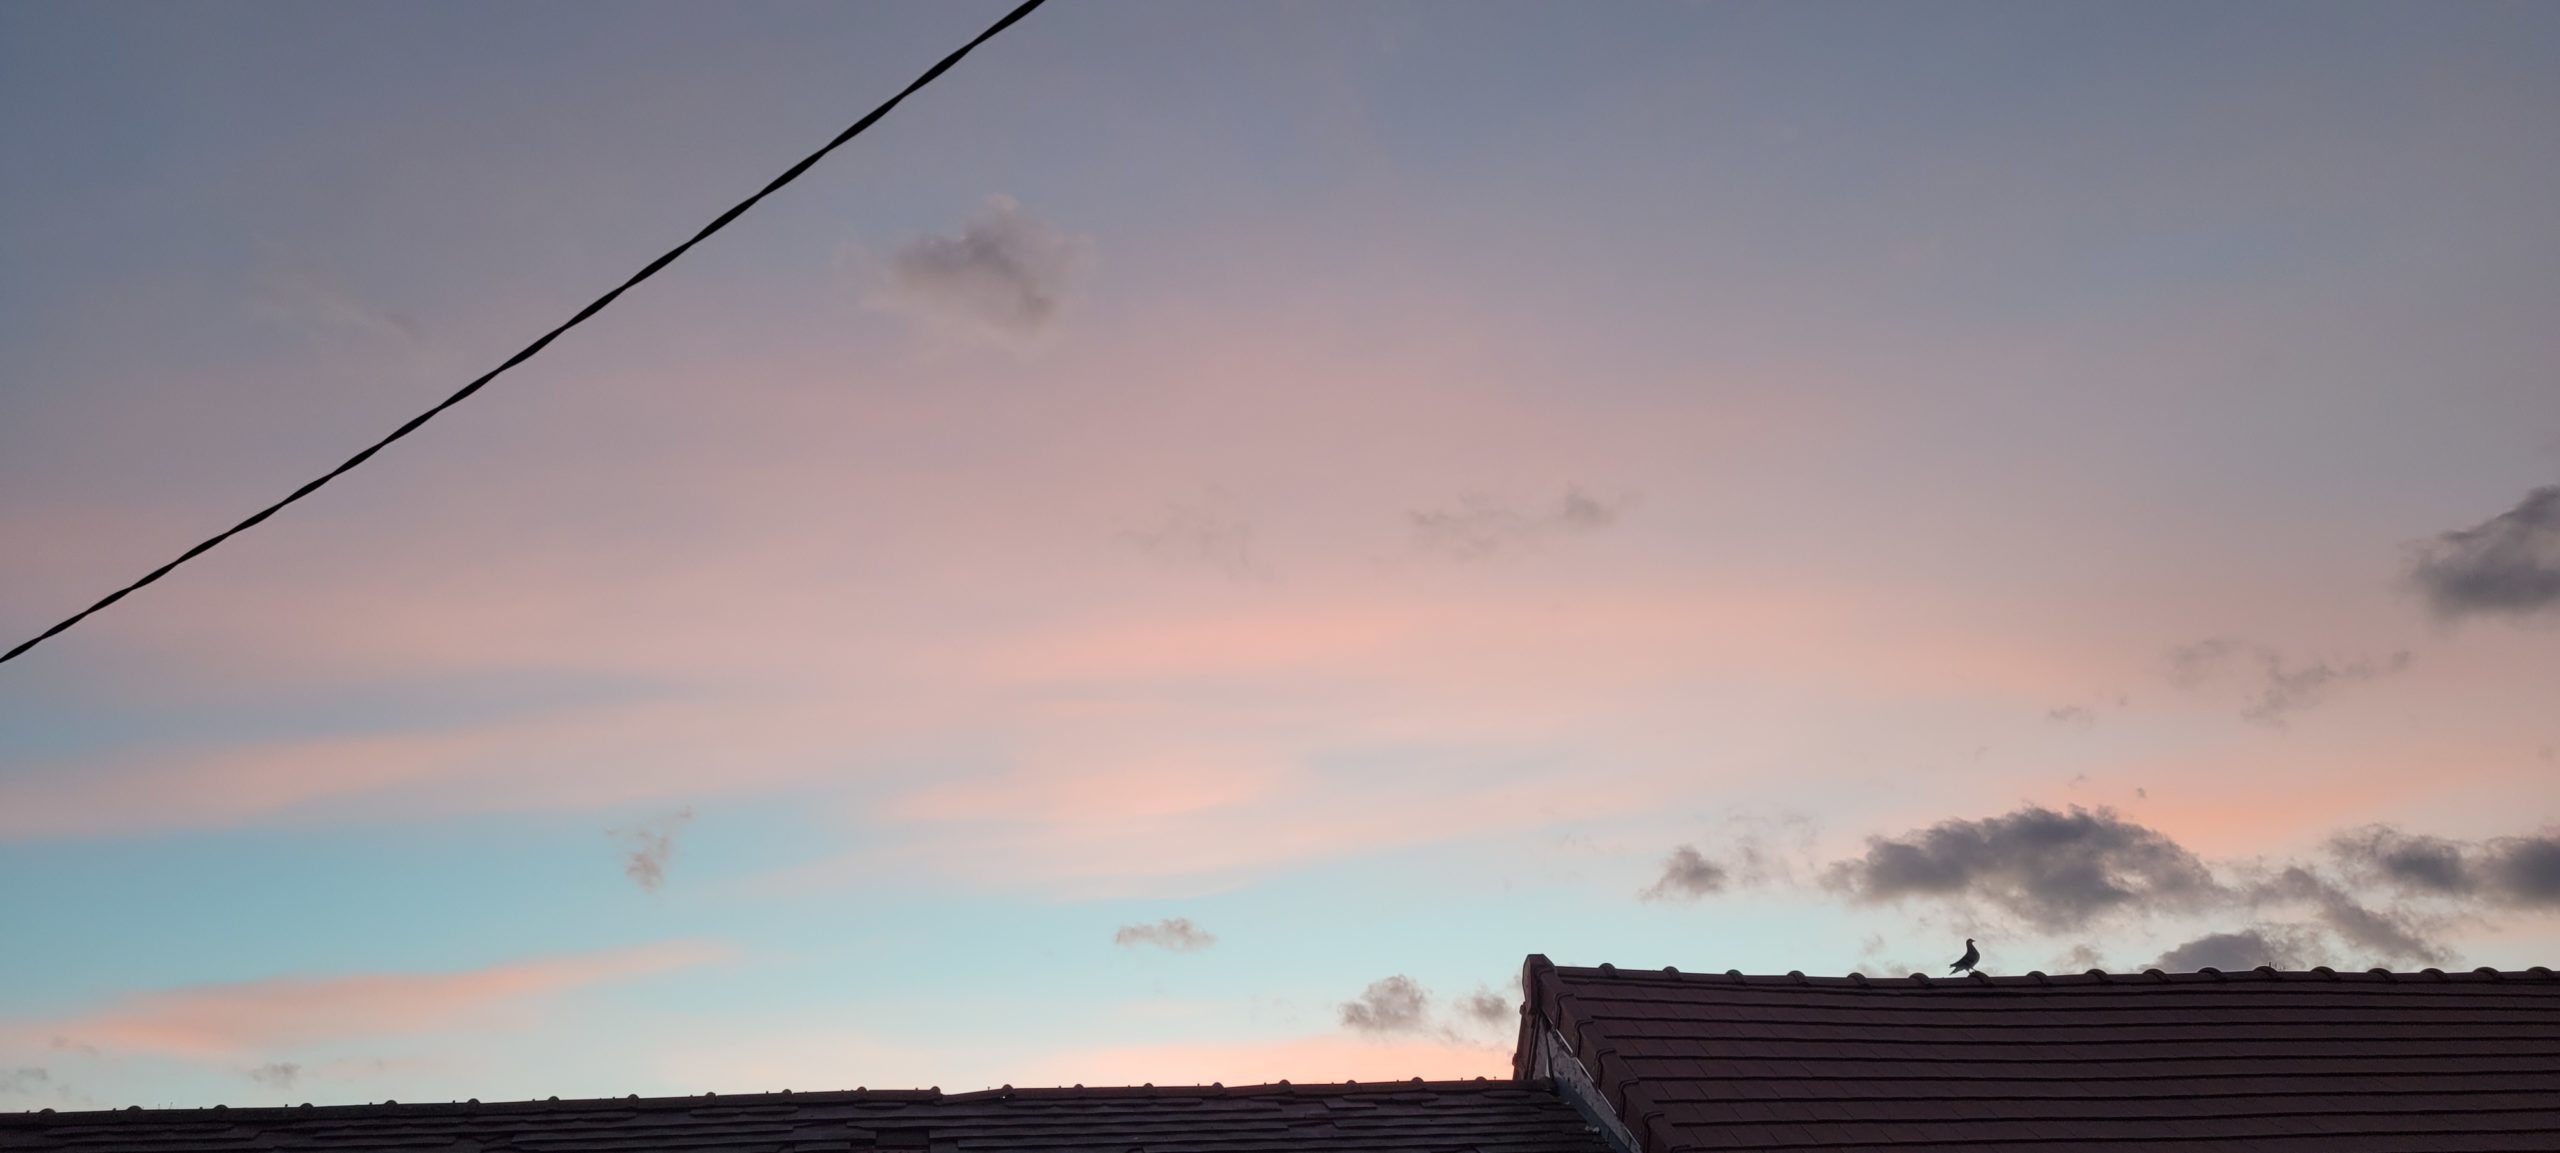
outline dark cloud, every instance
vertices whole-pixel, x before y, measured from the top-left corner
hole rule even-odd
[[[2256,904],[2284,903],[2308,906],[2316,922],[2353,949],[2359,958],[2392,963],[2412,961],[2442,964],[2450,959],[2450,950],[2427,937],[2445,920],[2404,909],[2384,910],[2367,905],[2340,883],[2300,865],[2289,865],[2245,888],[2245,898]]]
[[[2509,904],[2536,909],[2560,909],[2560,835],[2546,834],[2540,836],[2504,838],[2489,842],[2483,854],[2482,867],[2494,892]]]
[[[2148,966],[2170,972],[2190,972],[2205,968],[2231,972],[2266,966],[2288,970],[2299,969],[2316,962],[2317,954],[2305,948],[2299,933],[2277,928],[2255,928],[2239,931],[2207,934],[2171,948]]]
[[[2333,838],[2330,853],[2357,880],[2408,895],[2474,898],[2485,904],[2520,909],[2560,908],[2560,833],[2496,838],[2474,844],[2402,832],[2389,826],[2374,825]]]
[[[1863,903],[1893,902],[1916,897],[1983,903],[2046,931],[2074,929],[2116,910],[2187,909],[2207,903],[2219,890],[2202,860],[2164,835],[2116,815],[2110,808],[2055,810],[2030,805],[2006,815],[1979,820],[1954,819],[1896,838],[1872,837],[1863,856],[1831,865],[1824,875],[1825,885]]]
[[[693,818],[693,811],[688,807],[668,817],[636,828],[607,830],[608,835],[628,846],[625,856],[624,872],[645,892],[653,894],[660,892],[665,884],[666,870],[677,850],[676,837]]]
[[[1345,1027],[1364,1032],[1381,1034],[1426,1032],[1430,1029],[1429,993],[1408,977],[1400,974],[1372,982],[1358,999],[1342,1003],[1339,1009],[1340,1023]]]
[[[1200,928],[1187,917],[1170,917],[1151,924],[1134,924],[1121,927],[1114,933],[1114,944],[1127,948],[1151,946],[1174,952],[1191,952],[1205,949],[1215,944],[1217,939],[1214,935]]]
[[[1638,894],[1645,900],[1690,899],[1725,890],[1732,875],[1727,868],[1707,858],[1691,845],[1678,846],[1665,860],[1661,877],[1652,885]]]
[[[248,1069],[245,1075],[252,1081],[264,1087],[280,1090],[291,1090],[303,1073],[303,1066],[292,1062],[273,1062]]]
[[[1047,328],[1058,315],[1084,244],[1027,215],[1011,197],[993,196],[956,237],[931,236],[918,239],[895,252],[888,264],[893,303],[1005,336],[1026,336]]]
[[[2470,528],[2443,533],[2418,548],[2409,575],[2436,614],[2446,619],[2477,614],[2527,615],[2560,607],[2560,485],[2535,488],[2510,510]]]
[[[2408,669],[2412,658],[2407,651],[2398,652],[2378,663],[2359,658],[2336,664],[2321,660],[2298,666],[2288,665],[2280,653],[2262,649],[2258,656],[2265,676],[2258,695],[2242,711],[2242,717],[2257,723],[2280,727],[2289,714],[2318,704],[2333,687],[2393,675]]]
[[[2365,876],[2403,890],[2452,895],[2469,894],[2478,884],[2462,845],[2440,837],[2407,835],[2387,826],[2377,825],[2339,835],[2331,840],[2331,854]]]
[[[1488,989],[1480,988],[1477,992],[1459,999],[1456,1004],[1456,1010],[1463,1019],[1481,1026],[1500,1025],[1516,1019],[1519,1010],[1513,1001]]]
[[[1625,505],[1605,503],[1576,486],[1569,486],[1558,502],[1543,508],[1526,509],[1482,496],[1469,496],[1453,508],[1411,511],[1408,515],[1416,547],[1462,560],[1483,559],[1507,548],[1559,536],[1585,534],[1610,527],[1621,517]]]

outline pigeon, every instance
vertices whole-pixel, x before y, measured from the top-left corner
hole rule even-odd
[[[1980,956],[1975,940],[1968,938],[1963,956],[1952,964],[1950,973],[1973,972]]]

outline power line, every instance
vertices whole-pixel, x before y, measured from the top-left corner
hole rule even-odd
[[[228,529],[192,547],[174,559],[1,655],[4,664],[136,591],[161,579],[179,566],[265,520],[363,463],[387,446],[409,435],[434,417],[467,398],[505,372],[537,354],[558,337],[605,309],[626,291],[648,279],[701,242],[716,234],[767,196],[789,184],[831,152],[863,132],[906,99],[942,75],[971,52],[1041,6],[1047,0],[1026,0],[964,45],[953,51],[892,97],[687,239],[497,366],[326,473]]]

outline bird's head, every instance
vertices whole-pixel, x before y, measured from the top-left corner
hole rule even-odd
[[[1967,937],[1966,942],[1968,946],[1972,946],[1976,944],[1975,940]]]

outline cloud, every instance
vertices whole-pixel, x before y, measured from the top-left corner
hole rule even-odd
[[[2382,910],[2366,905],[2339,883],[2300,865],[2290,865],[2247,887],[2245,894],[2253,903],[2283,902],[2310,906],[2315,920],[2366,957],[2387,962],[2418,961],[2440,964],[2451,959],[2449,949],[2428,939],[2427,934],[2444,923],[2444,916],[2430,917],[2408,909]]]
[[[1569,486],[1557,502],[1544,508],[1525,509],[1481,495],[1469,495],[1453,508],[1411,511],[1408,516],[1415,544],[1419,548],[1461,560],[1482,559],[1510,547],[1532,544],[1552,537],[1588,534],[1614,525],[1623,514],[1624,502],[1611,505],[1574,486]]]
[[[1504,1024],[1515,1019],[1519,1011],[1514,1001],[1481,986],[1477,991],[1458,1000],[1455,1007],[1460,1017],[1474,1024],[1488,1026]]]
[[[926,236],[897,249],[888,262],[887,302],[904,310],[1007,337],[1031,336],[1051,326],[1064,301],[1070,279],[1087,245],[1027,215],[1012,197],[990,196],[957,237]]]
[[[1121,539],[1164,564],[1205,567],[1237,580],[1264,580],[1271,575],[1255,550],[1254,525],[1232,506],[1223,494],[1212,492],[1198,502],[1170,504],[1161,522],[1151,529],[1123,533]]]
[[[665,884],[665,871],[676,851],[676,836],[694,817],[693,811],[687,807],[670,816],[636,828],[607,830],[607,835],[628,845],[623,871],[645,892],[653,894],[660,892]]]
[[[1691,899],[1725,890],[1730,882],[1730,870],[1708,859],[1693,846],[1683,845],[1675,848],[1665,860],[1660,878],[1638,894],[1645,900]]]
[[[1431,1029],[1428,991],[1408,977],[1400,974],[1374,981],[1357,999],[1343,1003],[1339,1008],[1340,1023],[1346,1028],[1373,1034],[1420,1033]]]
[[[403,314],[381,310],[314,275],[296,272],[272,277],[248,298],[253,308],[272,320],[301,329],[313,337],[353,336],[411,346],[421,344],[422,334],[415,322]]]
[[[2496,838],[2473,844],[2430,836],[2406,834],[2387,825],[2374,825],[2339,835],[2330,842],[2330,852],[2356,879],[2409,895],[2474,898],[2498,906],[2516,909],[2560,909],[2560,832]]]
[[[2167,677],[2171,683],[2180,687],[2195,687],[2210,678],[2226,658],[2241,650],[2240,641],[2229,637],[2213,637],[2172,648],[2167,655]]]
[[[2057,811],[2031,805],[2005,815],[1979,820],[1952,819],[1896,838],[1872,837],[1862,856],[1833,864],[1824,874],[1824,884],[1860,903],[1883,903],[1918,897],[1982,902],[2046,931],[2074,929],[2108,913],[2139,908],[2192,908],[2207,902],[2218,890],[2213,876],[2197,856],[2160,833],[2117,816],[2111,809]]]
[[[2255,694],[2240,708],[2243,719],[2272,727],[2283,727],[2287,716],[2318,704],[2336,687],[2395,675],[2408,669],[2414,660],[2408,651],[2398,651],[2379,661],[2361,657],[2335,662],[2320,658],[2301,665],[2291,664],[2280,651],[2226,636],[2209,638],[2171,649],[2167,655],[2167,679],[2181,688],[2195,688],[2214,678],[2232,659],[2245,653],[2255,657],[2261,675]]]
[[[2069,704],[2048,709],[2046,715],[2048,720],[2085,729],[2093,726],[2096,718],[2095,711],[2089,706],[2078,704]]]
[[[1134,924],[1121,927],[1114,933],[1114,942],[1117,946],[1132,948],[1143,945],[1150,945],[1174,952],[1195,952],[1216,944],[1216,936],[1198,927],[1188,917],[1169,917],[1153,924]]]
[[[26,1066],[12,1069],[0,1070],[0,1093],[32,1093],[49,1084],[51,1079],[49,1070],[43,1067]]]
[[[39,1023],[29,1034],[65,1038],[102,1049],[223,1060],[270,1053],[299,1045],[442,1030],[501,1009],[514,1016],[529,999],[599,983],[706,964],[730,956],[726,948],[698,942],[673,942],[630,949],[532,959],[463,972],[370,974],[334,977],[290,977],[196,986],[130,995],[82,1016]]]
[[[270,1062],[246,1070],[245,1075],[252,1081],[262,1086],[279,1090],[288,1090],[294,1087],[304,1070],[300,1064],[292,1062]]]
[[[2484,614],[2525,616],[2560,606],[2560,484],[2533,489],[2514,508],[2470,528],[2446,532],[2418,547],[2409,575],[2439,618]]]
[[[2259,653],[2265,679],[2257,696],[2241,711],[2244,719],[2280,728],[2288,714],[2318,704],[2335,685],[2371,680],[2405,671],[2413,660],[2407,651],[2396,652],[2379,664],[2360,658],[2334,665],[2324,660],[2300,666],[2288,666],[2281,655],[2269,649]]]
[[[2278,929],[2254,928],[2240,931],[2209,933],[2170,948],[2148,967],[2170,972],[2189,972],[2205,968],[2229,972],[2269,966],[2279,969],[2299,969],[2315,962],[2316,953],[2306,949],[2298,934]]]

